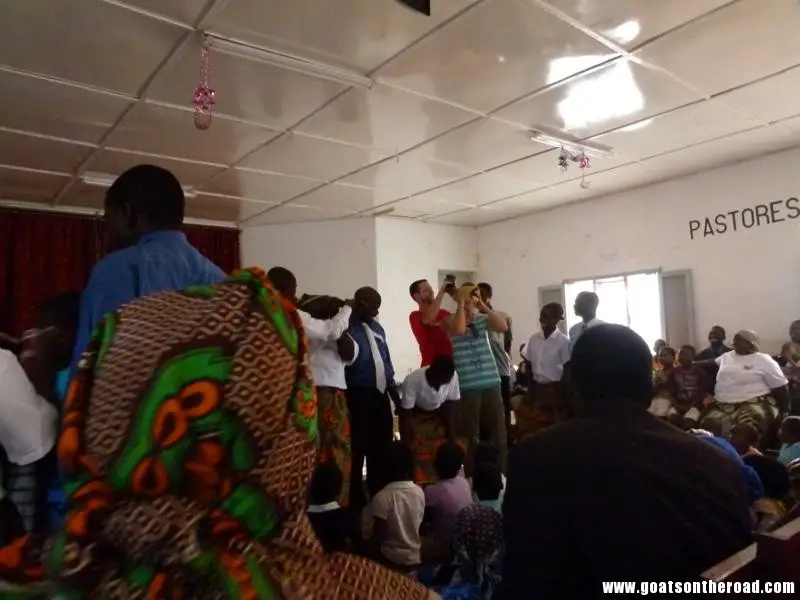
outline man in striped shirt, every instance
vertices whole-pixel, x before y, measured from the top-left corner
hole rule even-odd
[[[458,292],[459,301],[464,302],[467,327],[464,335],[452,335],[453,357],[459,379],[461,400],[457,414],[455,428],[457,437],[466,439],[469,445],[465,468],[467,476],[471,476],[474,448],[481,440],[481,433],[485,433],[486,441],[498,448],[498,467],[504,472],[507,444],[507,437],[500,377],[489,340],[490,332],[505,333],[508,329],[507,319],[493,311],[482,301],[474,284],[464,284]]]

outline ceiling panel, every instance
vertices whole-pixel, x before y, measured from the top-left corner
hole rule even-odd
[[[487,112],[536,90],[612,58],[614,54],[605,46],[526,0],[496,0],[482,3],[400,55],[378,71],[378,76],[385,81],[431,97],[443,99],[478,111]]]
[[[423,200],[434,199],[458,205],[475,207],[514,195],[533,190],[542,186],[532,182],[513,178],[492,173],[483,173],[424,193],[415,197]]]
[[[339,182],[378,189],[386,190],[393,196],[385,201],[396,199],[446,184],[474,173],[476,170],[452,164],[440,163],[421,160],[411,152],[391,158],[344,178]]]
[[[339,94],[347,89],[346,85],[249,60],[212,51],[209,70],[209,79],[216,92],[214,112],[259,123],[271,128],[281,130],[289,128]],[[198,79],[201,37],[196,36],[180,50],[177,58],[166,67],[153,84],[149,96],[160,101],[190,107],[194,91],[198,84]]]
[[[296,198],[292,203],[318,208],[355,212],[368,211],[379,205],[383,196],[375,189],[333,183],[314,190]]]
[[[318,221],[330,220],[344,218],[352,215],[353,213],[343,211],[327,210],[319,208],[292,204],[286,204],[270,210],[253,218],[247,222],[247,226],[254,226],[295,222]]]
[[[518,216],[523,213],[518,209],[510,210],[492,209],[488,207],[486,208],[472,208],[442,216],[438,216],[431,219],[432,222],[459,226],[474,227],[483,225],[501,220]]]
[[[97,143],[130,104],[127,98],[95,92],[73,85],[66,85],[40,78],[0,70],[0,96],[3,100],[3,108],[0,112],[0,125],[84,142]]]
[[[394,211],[390,214],[394,215],[397,212],[410,211],[427,215],[441,215],[472,207],[469,205],[449,202],[428,194],[423,194],[393,202],[385,208],[391,207]]]
[[[241,222],[275,206],[274,204],[249,201],[238,198],[217,195],[199,194],[197,196],[186,199],[186,214],[191,217],[218,221]]]
[[[69,176],[65,174],[45,173],[21,169],[14,169],[0,165],[0,199],[17,201],[47,203],[52,201],[69,180]]]
[[[240,163],[242,167],[326,181],[342,176],[384,159],[388,156],[385,152],[351,146],[298,134],[288,133],[255,152]]]
[[[737,133],[726,137],[673,152],[641,162],[645,168],[656,169],[661,177],[674,177],[761,155],[800,146],[800,116],[777,124]]]
[[[273,130],[227,119],[217,116],[213,119],[211,128],[199,130],[194,126],[193,113],[187,110],[141,102],[125,117],[106,142],[109,146],[142,152],[173,156],[184,159],[228,165],[280,134]]]
[[[49,0],[3,0],[0,24],[0,61],[7,65],[133,95],[160,64],[185,32],[181,27],[158,21],[112,4],[93,0],[71,0],[67,2],[53,2]]]
[[[93,150],[93,146],[28,135],[9,130],[0,130],[0,164],[43,170],[71,173],[84,161]]]
[[[569,162],[567,170],[562,170],[559,165],[560,150],[553,149],[529,158],[523,159],[502,167],[489,171],[491,174],[534,182],[540,185],[555,185],[580,178],[582,174],[578,164],[574,162]],[[589,174],[613,168],[633,162],[632,158],[619,155],[609,157],[590,157],[590,166],[587,172]]]
[[[357,88],[352,89],[309,118],[298,127],[298,131],[366,147],[377,148],[392,152],[400,152],[476,118],[478,114],[385,85],[377,84],[368,90]]]
[[[527,128],[509,124],[490,118],[483,118],[463,126],[417,148],[413,151],[415,155],[425,160],[445,162],[462,165],[473,170],[483,170],[538,153],[546,150],[547,146],[531,141]]]
[[[437,0],[432,3],[431,16],[427,18],[411,11],[396,2],[368,0],[338,0],[331,2],[311,0],[238,0],[225,3],[220,11],[213,14],[208,27],[211,31],[256,45],[314,58],[321,61],[351,66],[367,73],[452,16],[475,2],[475,0]]]
[[[581,0],[545,0],[545,3],[564,13],[618,45],[627,49],[632,49],[655,37],[682,25],[712,10],[731,2],[731,0],[615,0],[605,2]]]
[[[193,24],[199,17],[205,5],[209,4],[210,0],[124,0],[124,3],[133,7],[156,13],[189,25]]]
[[[797,46],[797,32],[800,27],[800,8],[796,0],[739,0],[724,9],[710,14],[646,46],[635,54],[639,57],[669,71],[708,94],[715,94],[791,67],[800,62]]]
[[[182,161],[166,157],[146,155],[111,149],[106,149],[91,159],[83,171],[104,174],[114,177],[135,166],[142,164],[151,164],[168,169],[177,177],[183,186],[193,187],[220,172],[222,167],[205,164]]]
[[[768,123],[795,116],[800,114],[800,96],[797,92],[800,87],[800,67],[795,67],[779,74],[720,95],[719,98],[738,110]]]
[[[318,186],[322,185],[323,182],[271,173],[266,173],[236,168],[228,170],[200,187],[201,191],[274,203],[281,203]]]
[[[629,126],[595,138],[597,142],[609,146],[622,155],[638,158],[644,158],[758,126],[758,121],[730,109],[729,105],[721,100],[713,100],[700,102],[654,118],[650,121],[633,127]]]
[[[95,210],[99,213],[103,213],[107,188],[99,186],[86,184],[79,180],[75,180],[69,187],[63,197],[59,199],[59,204],[65,206],[71,206]]]
[[[598,134],[700,100],[700,95],[660,73],[645,68],[625,59],[621,58],[591,71],[571,78],[561,84],[512,104],[493,115],[529,128],[537,124],[564,131],[578,137],[584,137]]]

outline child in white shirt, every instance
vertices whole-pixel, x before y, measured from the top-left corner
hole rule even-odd
[[[413,482],[414,457],[410,447],[405,442],[395,441],[391,445],[386,466],[389,483],[372,499],[371,510],[373,522],[371,542],[378,559],[392,566],[405,570],[420,564],[420,556],[421,540],[419,530],[425,513],[425,497],[422,489]]]

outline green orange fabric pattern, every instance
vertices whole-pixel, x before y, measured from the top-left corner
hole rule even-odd
[[[68,391],[58,452],[67,480],[69,511],[62,531],[43,548],[39,541],[25,537],[0,550],[0,578],[19,583],[47,580],[51,585],[44,597],[123,599],[151,599],[310,600],[326,598],[416,600],[427,596],[425,589],[408,579],[357,557],[324,554],[305,516],[307,485],[316,462],[317,420],[315,391],[308,368],[304,333],[297,313],[271,287],[260,270],[239,271],[222,285],[160,294],[137,300],[105,319],[96,330]]]

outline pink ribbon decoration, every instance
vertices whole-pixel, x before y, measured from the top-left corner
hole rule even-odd
[[[205,130],[210,127],[212,119],[212,109],[215,102],[215,90],[209,86],[209,53],[208,44],[204,43],[201,48],[200,63],[200,76],[198,85],[194,92],[192,103],[194,106],[194,124],[197,129],[201,130]]]

